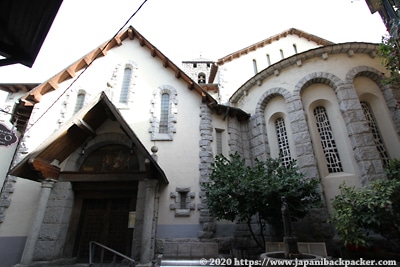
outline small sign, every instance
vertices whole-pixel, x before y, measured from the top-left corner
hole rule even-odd
[[[0,123],[0,146],[9,146],[17,142],[18,140],[18,138],[14,131],[11,130],[6,127],[6,125]]]
[[[135,228],[136,212],[129,212],[129,215],[128,228]]]

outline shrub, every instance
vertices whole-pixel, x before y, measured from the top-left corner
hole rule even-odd
[[[371,246],[371,241],[370,237],[371,233],[376,233],[381,235],[391,242],[399,248],[400,232],[400,161],[396,160],[392,160],[387,169],[387,179],[380,179],[373,181],[367,186],[359,188],[351,187],[344,184],[340,185],[340,194],[336,196],[332,204],[333,210],[330,220],[335,226],[339,236],[345,245],[351,245],[356,247],[363,246]]]
[[[304,179],[304,175],[300,173],[294,161],[286,166],[283,166],[281,158],[273,159],[269,159],[264,162],[260,161],[256,161],[254,167],[246,166],[245,161],[237,153],[230,155],[230,159],[221,155],[217,156],[213,166],[213,170],[210,176],[210,182],[204,184],[206,191],[207,202],[211,213],[216,219],[234,221],[237,219],[248,223],[249,229],[259,246],[263,248],[265,242],[259,242],[255,236],[251,226],[251,219],[256,216],[261,230],[264,229],[266,223],[273,225],[277,229],[283,228],[281,210],[281,197],[285,195],[289,208],[292,219],[296,219],[303,218],[311,208],[315,207],[320,204],[320,196],[318,190],[318,181],[314,179]],[[261,236],[263,239],[263,232]]]

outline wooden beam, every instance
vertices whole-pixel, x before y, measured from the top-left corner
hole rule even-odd
[[[79,173],[67,172],[63,172],[60,176],[59,181],[72,182],[96,182],[119,181],[138,181],[143,180],[149,178],[150,174],[146,172],[124,173]]]
[[[53,179],[58,180],[60,173],[60,168],[56,166],[52,165],[47,161],[40,158],[30,158],[29,163],[33,168],[35,171],[39,172],[40,176],[45,179]]]

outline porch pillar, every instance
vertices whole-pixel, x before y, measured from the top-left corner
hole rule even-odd
[[[146,180],[145,183],[146,183],[145,198],[145,204],[143,220],[143,228],[141,242],[141,248],[140,263],[143,264],[149,263],[153,259],[154,255],[155,235],[154,237],[155,227],[155,219],[154,215],[155,211],[155,202],[156,196],[157,180]]]
[[[21,259],[21,264],[23,265],[31,263],[34,255],[34,251],[39,235],[40,228],[42,224],[46,209],[48,200],[52,189],[56,181],[57,180],[51,179],[46,179],[41,182],[41,188],[39,200],[36,213],[34,216],[30,231],[26,241],[23,253]]]

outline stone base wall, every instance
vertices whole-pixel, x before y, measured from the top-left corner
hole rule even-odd
[[[63,257],[63,249],[66,241],[66,237],[73,206],[73,202],[74,198],[71,183],[67,182],[57,182],[54,186],[51,192],[42,225],[41,226],[39,235],[34,254],[34,261],[48,261]]]

